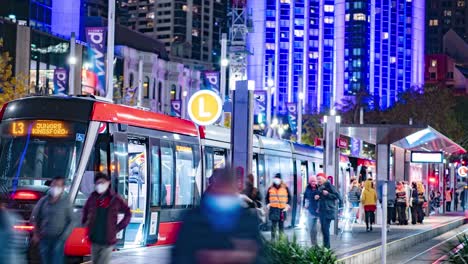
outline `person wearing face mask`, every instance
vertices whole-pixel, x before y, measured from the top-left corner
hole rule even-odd
[[[55,177],[51,182],[48,194],[40,199],[33,210],[31,217],[31,221],[34,226],[34,230],[32,242],[39,245],[39,250],[41,257],[42,264],[59,264],[64,263],[64,245],[66,240],[72,229],[72,208],[68,198],[64,193],[65,179],[61,177]]]
[[[308,229],[310,236],[311,241],[311,245],[317,245],[317,224],[319,217],[319,203],[320,193],[318,189],[317,177],[312,175],[309,179],[309,183],[306,188],[304,195],[303,203],[303,207],[308,210]]]
[[[118,194],[114,192],[110,186],[110,177],[106,174],[99,172],[94,176],[95,190],[88,199],[83,209],[82,224],[87,227],[89,239],[91,241],[92,255],[92,263],[97,264],[105,264],[110,263],[110,256],[114,245],[117,241],[116,239],[117,233],[125,228],[129,224],[131,217],[131,211],[127,204]],[[124,216],[122,220],[118,223],[118,214],[123,212]]]
[[[277,173],[273,179],[273,183],[268,189],[265,201],[269,210],[269,220],[272,222],[271,237],[273,241],[276,237],[276,231],[279,226],[279,234],[280,236],[284,235],[284,222],[286,219],[286,212],[290,209],[291,197],[290,192],[286,184],[282,182],[280,173]]]
[[[172,251],[171,264],[251,264],[262,263],[261,251],[262,245],[261,235],[258,230],[258,219],[249,210],[245,210],[242,205],[242,199],[238,193],[236,180],[231,169],[227,168],[215,169],[210,179],[210,184],[207,189],[201,200],[200,207],[195,208],[184,217],[183,223],[178,235],[177,241]]]

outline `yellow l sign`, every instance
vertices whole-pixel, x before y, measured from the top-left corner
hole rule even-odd
[[[222,110],[222,103],[220,97],[214,92],[210,90],[201,90],[193,94],[188,103],[188,113],[192,121],[199,125],[210,125],[216,122],[219,118],[221,114]]]

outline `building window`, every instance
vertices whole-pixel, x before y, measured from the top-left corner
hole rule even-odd
[[[458,1],[457,6],[460,7],[465,7],[465,1],[464,0],[462,1]]]
[[[452,16],[452,11],[450,10],[444,10],[444,16]]]
[[[431,67],[437,67],[437,60],[431,60]]]
[[[266,27],[269,28],[275,28],[275,21],[266,21]]]
[[[366,15],[362,13],[356,13],[353,15],[353,19],[356,21],[365,21],[366,19]]]
[[[332,5],[325,5],[324,7],[324,11],[327,12],[334,12],[334,6]]]
[[[333,24],[333,17],[325,17],[324,19],[324,23],[327,24]]]
[[[297,37],[303,37],[304,35],[304,31],[302,30],[294,30],[294,35]]]
[[[387,32],[383,32],[383,39],[388,39],[389,37],[389,33]]]
[[[350,14],[346,14],[345,17],[345,21],[349,21],[350,19]]]
[[[447,72],[447,79],[452,80],[454,79],[454,73],[452,72]]]
[[[353,51],[353,55],[360,56],[358,55],[362,55],[362,50],[359,48],[354,48]]]
[[[291,0],[280,0],[280,3],[285,4],[290,4],[291,2]]]
[[[396,57],[391,57],[390,60],[391,63],[396,63]]]
[[[436,72],[431,72],[430,74],[430,78],[431,80],[435,80],[437,76]]]

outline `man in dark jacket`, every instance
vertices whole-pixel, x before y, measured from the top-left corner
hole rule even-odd
[[[88,199],[84,207],[83,212],[82,223],[87,227],[89,238],[92,244],[92,262],[96,264],[105,264],[110,263],[110,256],[113,246],[116,242],[117,233],[125,228],[129,224],[131,217],[130,209],[124,200],[110,188],[110,176],[100,172],[95,174],[95,190]],[[118,213],[124,213],[123,219],[118,223]]]
[[[189,212],[184,219],[175,247],[173,248],[171,262],[174,264],[193,264],[197,263],[210,264],[226,263],[247,264],[253,264],[261,262],[260,254],[262,245],[261,240],[261,236],[257,228],[258,224],[257,218],[248,211],[242,207],[241,199],[237,193],[236,180],[229,169],[217,169],[213,172],[212,181],[203,197],[199,208],[196,208]]]
[[[303,207],[308,210],[308,227],[311,241],[311,245],[317,245],[317,222],[319,218],[319,203],[320,193],[318,189],[317,180],[317,176],[311,176],[309,179],[309,183],[306,188],[304,195],[303,203]]]
[[[325,247],[330,248],[330,227],[331,221],[336,218],[336,210],[337,212],[336,203],[338,200],[341,204],[341,198],[338,192],[334,186],[323,176],[318,176],[317,178],[319,186],[319,212],[321,227],[322,235],[323,233],[324,245]]]
[[[45,264],[49,263],[54,264],[59,264],[64,263],[64,244],[70,233],[72,228],[72,208],[69,199],[64,193],[65,179],[60,177],[55,177],[52,181],[47,195],[40,199],[33,210],[31,217],[31,221],[35,227],[33,235],[33,243],[39,243],[39,247],[42,263]]]

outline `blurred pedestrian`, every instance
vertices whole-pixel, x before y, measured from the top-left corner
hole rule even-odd
[[[303,207],[308,211],[307,216],[308,230],[310,235],[311,245],[317,245],[317,223],[319,219],[319,205],[320,193],[318,189],[317,177],[312,175],[309,179],[309,183],[306,188],[304,195],[303,203]]]
[[[406,215],[407,201],[406,191],[403,183],[402,182],[398,182],[397,186],[396,195],[396,207],[397,211],[398,223],[400,225],[407,225],[408,223]]]
[[[339,202],[341,207],[342,201],[340,195],[334,186],[326,179],[324,175],[319,175],[317,179],[319,187],[319,213],[322,235],[323,235],[324,247],[330,248],[330,227],[331,221],[336,219],[337,211],[337,202]]]
[[[372,179],[367,179],[365,182],[365,186],[362,193],[361,197],[361,201],[364,207],[365,213],[366,231],[368,232],[373,230],[372,225],[375,221],[375,214],[377,202],[377,194],[373,186],[373,184]]]
[[[261,240],[261,236],[257,228],[258,224],[257,218],[248,211],[243,209],[241,199],[238,194],[236,186],[237,182],[230,168],[214,169],[211,185],[208,188],[201,201],[200,207],[194,209],[186,215],[179,233],[177,241],[172,251],[171,263],[176,264],[232,264],[237,263],[241,264],[260,263],[261,259],[260,255],[262,246]]]
[[[465,211],[466,207],[466,199],[465,195],[466,197],[467,188],[468,186],[465,185],[461,193],[461,206],[463,211]]]
[[[110,177],[106,174],[99,172],[94,176],[95,190],[88,199],[83,209],[82,224],[87,227],[89,239],[91,243],[92,253],[92,264],[105,264],[110,263],[110,255],[113,249],[113,246],[117,241],[116,237],[118,232],[122,230],[129,224],[131,217],[130,209],[125,201],[116,193],[112,189],[110,185]],[[118,223],[118,214],[124,213],[123,219]]]
[[[54,177],[50,184],[50,188],[46,196],[42,197],[38,202],[34,208],[31,217],[31,221],[34,225],[34,229],[32,241],[36,244],[39,243],[39,248],[42,264],[59,264],[64,263],[64,245],[66,240],[71,232],[72,226],[72,208],[68,196],[64,194],[65,184],[65,179],[61,177]]]
[[[419,182],[413,182],[412,185],[412,223],[414,226],[417,222],[418,223],[422,224],[424,219],[423,205],[425,201],[424,194],[424,186]]]
[[[8,211],[6,207],[7,203],[9,199],[9,194],[5,192],[0,193],[0,263],[5,264],[26,264],[26,259],[24,253],[25,249],[25,245],[26,233],[17,231],[13,228],[15,224],[20,221],[18,216],[13,213]]]
[[[452,194],[452,193],[449,187],[448,186],[445,192],[445,200],[446,208],[446,212],[450,212],[451,210]]]
[[[455,188],[454,195],[454,210],[455,212],[458,211],[459,195],[458,189],[457,191]]]
[[[282,181],[280,173],[277,173],[273,179],[273,183],[268,189],[266,197],[266,201],[267,207],[269,211],[269,219],[272,223],[271,236],[272,240],[276,238],[276,232],[278,228],[280,236],[284,235],[284,222],[286,219],[286,212],[289,210],[291,201],[291,195],[289,190],[286,184]]]
[[[248,207],[253,209],[262,207],[262,201],[261,203],[262,198],[260,193],[256,187],[254,187],[254,178],[253,174],[249,174],[247,177],[246,187],[245,188],[241,193],[245,195],[249,198],[248,203]]]

